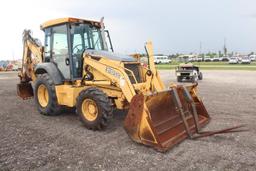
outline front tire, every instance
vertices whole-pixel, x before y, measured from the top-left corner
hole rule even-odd
[[[53,81],[50,76],[46,73],[38,75],[36,82],[35,81],[34,96],[36,105],[39,112],[44,115],[57,115],[61,113],[61,109],[62,109],[60,105],[58,105],[57,98],[55,90],[55,86]]]
[[[110,119],[112,118],[113,114],[113,109],[112,104],[110,100],[106,94],[102,91],[94,87],[91,87],[87,89],[82,91],[77,98],[77,112],[82,122],[86,128],[96,130],[100,130],[106,127],[109,120]]]
[[[178,76],[177,77],[177,82],[182,82],[182,77]]]

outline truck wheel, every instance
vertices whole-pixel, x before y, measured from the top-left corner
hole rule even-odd
[[[203,78],[203,76],[202,72],[200,72],[198,78],[200,80],[204,79]]]
[[[77,98],[77,112],[82,122],[88,129],[99,130],[100,130],[106,127],[107,125],[108,120],[112,118],[113,109],[112,104],[107,95],[102,91],[94,87],[91,87],[87,89],[82,91]]]
[[[195,83],[197,81],[196,76],[193,76],[191,79],[192,83]]]
[[[182,82],[182,77],[178,76],[177,77],[177,82]]]
[[[38,110],[41,114],[48,115],[56,115],[60,114],[62,108],[59,104],[58,106],[57,98],[55,90],[55,86],[52,79],[50,77],[47,73],[43,73],[45,74],[38,75],[35,85],[34,92],[35,97],[34,95],[36,105]]]

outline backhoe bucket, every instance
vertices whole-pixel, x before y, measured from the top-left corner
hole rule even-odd
[[[21,97],[23,99],[27,99],[31,97],[33,97],[33,89],[31,85],[31,83],[26,83],[28,82],[24,83],[17,84],[17,95]]]
[[[152,147],[160,151],[165,151],[171,148],[178,143],[191,136],[199,129],[204,126],[209,122],[210,118],[201,100],[197,96],[195,91],[196,85],[184,87],[182,86],[174,87],[169,90],[149,95],[138,94],[133,97],[130,104],[130,108],[126,117],[124,125],[125,129],[130,137],[135,141]]]

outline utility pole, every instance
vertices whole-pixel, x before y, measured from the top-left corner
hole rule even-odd
[[[200,41],[199,53],[199,57],[202,57],[203,62],[204,60],[204,55],[202,55],[202,42]]]
[[[226,42],[226,38],[224,38],[224,54],[225,58],[227,55],[227,51]]]

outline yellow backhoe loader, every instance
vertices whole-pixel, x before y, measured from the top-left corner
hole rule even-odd
[[[166,151],[189,136],[191,138],[219,133],[224,133],[233,129],[201,133],[200,129],[208,123],[210,118],[201,100],[196,94],[196,84],[188,86],[178,86],[173,84],[166,89],[155,67],[153,57],[152,42],[146,43],[145,48],[148,55],[148,66],[141,65],[139,55],[127,56],[114,53],[109,33],[104,27],[103,20],[99,21],[95,21],[73,18],[62,18],[49,21],[41,25],[41,29],[45,32],[45,41],[43,46],[35,39],[31,35],[30,30],[25,30],[23,36],[24,47],[22,69],[19,74],[20,82],[17,86],[17,93],[21,98],[26,99],[34,96],[35,103],[40,113],[46,115],[59,115],[64,107],[75,107],[77,112],[83,123],[88,129],[99,130],[106,127],[112,115],[113,109],[129,109],[124,122],[124,127],[129,136],[135,141],[155,148],[160,151]]]

